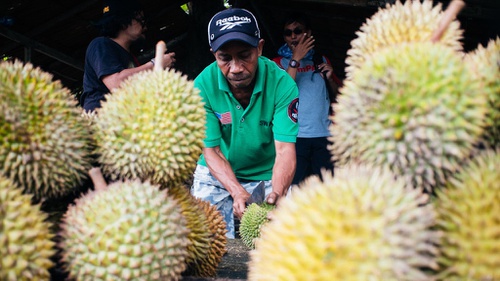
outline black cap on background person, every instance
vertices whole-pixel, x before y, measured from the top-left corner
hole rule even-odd
[[[124,28],[134,19],[140,18],[145,26],[145,19],[143,15],[143,9],[138,0],[103,0],[102,16],[100,20],[95,23],[99,28],[102,36],[108,36],[112,38],[116,37],[116,32],[119,30]]]

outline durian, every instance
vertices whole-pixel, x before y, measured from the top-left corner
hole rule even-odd
[[[417,188],[423,188],[428,192],[444,184],[449,176],[457,171],[460,165],[470,154],[483,131],[484,117],[487,110],[486,97],[478,82],[464,65],[461,56],[446,46],[425,42],[417,42],[385,48],[365,63],[351,80],[346,81],[338,99],[338,103],[333,105],[335,113],[331,127],[333,145],[329,147],[336,164],[340,166],[350,161],[359,161],[379,166],[388,166],[396,175],[405,179],[408,183]]]
[[[271,280],[275,281],[310,280],[398,280],[431,280],[426,271],[437,267],[436,258],[440,233],[432,229],[435,223],[435,214],[432,204],[428,204],[428,195],[419,190],[407,187],[403,181],[394,179],[391,171],[371,168],[364,166],[351,166],[335,171],[335,179],[330,172],[323,172],[323,183],[318,176],[309,177],[288,197],[282,200],[274,212],[272,218],[262,229],[260,238],[256,242],[256,249],[250,252],[249,273],[249,280]]]
[[[189,79],[184,75],[171,69],[156,69],[138,73],[122,83],[119,88],[114,90],[106,97],[107,101],[102,103],[102,108],[98,110],[98,117],[95,121],[96,128],[95,133],[98,147],[99,161],[102,165],[103,174],[112,180],[123,179],[134,179],[149,180],[153,183],[170,186],[181,184],[193,173],[199,156],[202,150],[205,131],[205,112],[199,91]]]
[[[208,254],[210,247],[210,239],[209,222],[205,213],[197,203],[196,198],[192,196],[187,188],[183,186],[173,186],[168,189],[168,194],[176,201],[180,208],[180,211],[186,220],[187,228],[189,229],[188,238],[190,240],[190,244],[187,249],[188,251],[188,257],[186,258],[187,268],[188,271],[193,271],[191,268],[200,266],[203,260]]]
[[[459,173],[457,178],[453,178],[447,186],[448,187],[437,191],[437,198],[434,202],[438,216],[438,228],[444,232],[443,242],[441,248],[440,269],[439,280],[500,280],[500,156],[499,151],[487,150],[479,154]]]
[[[221,261],[223,256],[227,251],[226,244],[227,246],[227,239],[225,235],[227,231],[226,224],[222,215],[215,206],[206,201],[196,198],[197,203],[204,212],[206,217],[207,217],[210,234],[209,250],[206,256],[202,257],[197,265],[189,267],[186,273],[189,276],[212,277],[216,277],[218,265]]]
[[[251,203],[246,209],[241,219],[239,231],[240,231],[240,236],[244,245],[251,249],[255,249],[255,240],[259,238],[261,229],[262,225],[263,226],[269,221],[268,217],[268,213],[273,210],[276,206],[266,203],[259,204],[255,203]]]
[[[22,193],[21,189],[5,177],[0,175],[0,280],[24,280],[28,281],[37,280],[50,280],[50,276],[49,269],[54,265],[51,259],[55,252],[53,238],[53,234],[49,232],[50,224],[46,221],[47,215],[40,210],[40,205],[31,205],[32,195]]]
[[[383,48],[396,44],[408,42],[419,42],[430,41],[434,31],[438,28],[444,15],[441,2],[433,7],[433,1],[429,0],[420,1],[418,0],[408,0],[403,4],[398,0],[395,4],[391,5],[387,4],[385,8],[380,8],[371,18],[367,19],[356,33],[357,37],[351,42],[351,48],[347,51],[346,65],[346,77],[351,78],[353,73],[365,62],[367,58]],[[463,30],[461,30],[459,21],[453,20],[441,38],[440,43],[453,49],[458,52],[462,52],[463,48],[461,41],[463,35]]]
[[[81,112],[81,115],[83,119],[87,121],[89,126],[92,127],[92,125],[96,122],[94,121],[98,118],[97,111],[87,111],[83,109]]]
[[[472,70],[474,75],[480,80],[482,87],[488,94],[488,111],[486,115],[486,127],[483,139],[487,147],[500,147],[500,39],[498,36],[495,40],[490,40],[485,48],[480,44],[477,49],[467,54],[465,60],[468,65]]]
[[[76,204],[69,206],[63,220],[60,247],[64,251],[63,260],[69,272],[70,277],[79,280],[179,280],[186,267],[187,248],[190,242],[187,236],[189,231],[185,221],[175,200],[168,196],[166,190],[160,191],[159,187],[146,182],[134,181],[115,182],[104,188],[93,191],[76,200]]]
[[[64,88],[58,80],[54,81],[52,75],[28,63],[24,64],[17,62],[4,62],[0,64],[0,171],[22,189],[34,195],[37,200],[43,197],[58,197],[70,193],[82,184],[83,180],[87,178],[87,172],[90,167],[91,137],[87,123],[83,121],[80,111],[76,106],[77,103],[68,89]]]

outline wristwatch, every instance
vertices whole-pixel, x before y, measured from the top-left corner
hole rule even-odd
[[[299,62],[293,59],[291,61],[290,59],[289,66],[289,67],[293,68],[297,68],[299,66]]]

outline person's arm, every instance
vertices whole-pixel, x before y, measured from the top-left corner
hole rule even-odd
[[[326,79],[331,91],[334,96],[334,100],[329,101],[331,102],[335,102],[337,94],[339,93],[339,88],[341,85],[341,81],[337,78],[333,72],[333,66],[330,64],[328,59],[325,59],[328,61],[318,65],[318,67],[324,79]]]
[[[331,78],[327,80],[330,85],[330,87],[333,91],[334,93],[338,93],[339,89],[339,85],[336,83],[334,79]],[[330,101],[333,102],[335,101]]]
[[[324,76],[329,84],[330,86],[330,90],[331,88],[335,94],[338,90],[340,85],[339,86],[336,80],[335,82],[333,68],[329,63],[326,62],[321,64],[318,67],[320,71],[322,76]]]
[[[226,189],[230,194],[233,199],[233,210],[235,215],[240,219],[245,209],[245,204],[250,195],[243,187],[238,181],[234,173],[230,164],[223,154],[218,146],[213,148],[204,148],[203,151],[204,157],[210,172]]]
[[[120,86],[120,84],[130,76],[145,70],[153,69],[154,65],[153,61],[148,61],[148,62],[140,66],[132,68],[125,69],[119,72],[105,76],[101,79],[105,85],[110,91]],[[163,68],[171,67],[175,61],[175,53],[172,52],[164,55],[163,64]]]
[[[266,199],[266,202],[270,204],[276,204],[281,197],[285,195],[292,182],[294,175],[296,167],[296,156],[295,143],[275,141],[276,152],[276,156],[275,163],[273,167],[272,182],[272,191]]]
[[[300,62],[314,46],[314,43],[315,39],[311,36],[307,36],[307,34],[304,34],[304,35],[298,43],[293,49],[292,60],[297,60],[295,61]],[[297,72],[297,68],[290,67],[288,66],[286,72],[295,80]]]

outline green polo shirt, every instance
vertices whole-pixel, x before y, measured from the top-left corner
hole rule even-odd
[[[204,141],[205,147],[211,148],[218,146],[230,163],[237,178],[243,180],[271,180],[276,153],[274,141],[295,143],[298,130],[297,118],[298,98],[298,89],[294,80],[283,70],[272,61],[264,57],[259,57],[256,78],[256,83],[248,107],[244,109],[233,95],[225,78],[215,62],[205,68],[194,81],[195,86],[200,90],[200,94],[205,104],[206,115],[206,137]],[[198,164],[207,166],[203,155],[199,159]]]

